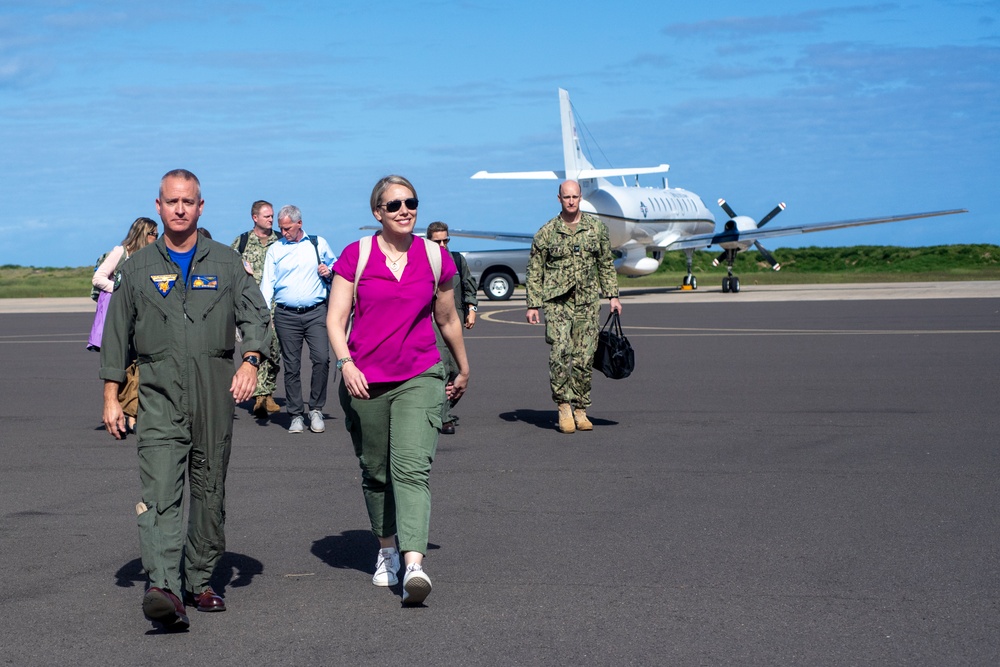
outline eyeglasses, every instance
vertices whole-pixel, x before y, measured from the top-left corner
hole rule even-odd
[[[434,242],[440,245],[447,245],[451,239],[447,237],[443,239],[433,239]]]
[[[399,211],[403,204],[405,204],[408,210],[415,211],[418,206],[418,198],[408,198],[404,200],[394,200],[378,205],[381,207],[385,208],[386,211],[392,213]]]

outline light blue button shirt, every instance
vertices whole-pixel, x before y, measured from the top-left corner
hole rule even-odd
[[[314,247],[307,234],[303,233],[302,238],[296,242],[290,242],[282,238],[277,242],[270,245],[266,254],[260,287],[265,301],[269,306],[272,302],[289,307],[310,307],[327,299],[329,284],[322,279],[318,273],[319,261],[331,268],[336,259],[327,242],[321,237],[316,237],[318,244]]]

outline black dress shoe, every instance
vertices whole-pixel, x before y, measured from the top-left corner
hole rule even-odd
[[[174,594],[168,590],[161,589],[157,587],[151,587],[146,592],[142,601],[143,613],[148,620],[161,624],[166,628],[172,630],[186,630],[189,626],[189,620],[183,602]]]
[[[190,592],[185,593],[186,601],[193,606],[196,606],[197,610],[201,612],[220,612],[226,610],[226,605],[224,599],[220,596],[210,587],[196,595]]]
[[[440,433],[445,434],[455,434],[455,427],[456,425],[454,421],[453,421],[443,423]]]

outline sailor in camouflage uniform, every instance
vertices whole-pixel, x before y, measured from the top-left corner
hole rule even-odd
[[[576,181],[568,180],[560,185],[559,195],[562,211],[535,234],[527,269],[527,321],[532,324],[540,323],[539,308],[545,308],[546,342],[550,344],[549,369],[552,398],[559,406],[559,429],[565,433],[594,428],[585,413],[590,403],[592,367],[599,329],[600,296],[609,297],[611,310],[618,313],[622,310],[608,229],[597,217],[580,212],[581,189]]]
[[[230,246],[242,256],[245,269],[253,275],[255,281],[259,285],[262,279],[264,259],[270,245],[281,238],[280,234],[273,229],[273,207],[268,201],[258,200],[252,204],[251,215],[254,225],[253,229],[238,236]],[[257,371],[257,383],[254,393],[255,403],[253,411],[255,416],[264,420],[272,413],[280,412],[280,407],[274,400],[272,396],[276,388],[276,382],[280,361],[280,344],[276,335],[271,335],[267,358],[262,359]]]

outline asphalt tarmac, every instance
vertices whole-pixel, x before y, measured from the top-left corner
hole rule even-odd
[[[98,355],[84,350],[93,308],[17,314],[0,307],[0,481],[1,664],[8,665],[870,665],[1000,665],[1000,461],[996,375],[1000,359],[1000,304],[996,285],[987,283],[926,295],[854,285],[813,299],[792,288],[719,292],[626,291],[624,329],[637,353],[637,371],[625,381],[594,377],[593,433],[560,434],[548,390],[543,327],[523,324],[523,302],[484,303],[480,324],[466,337],[473,369],[469,393],[454,410],[461,418],[456,436],[442,436],[431,479],[434,505],[426,569],[435,586],[424,607],[401,608],[399,592],[370,585],[377,545],[368,528],[356,463],[331,381],[325,434],[288,435],[286,414],[262,423],[238,406],[227,498],[227,550],[214,582],[230,607],[224,614],[191,613],[191,631],[174,635],[156,630],[140,614],[143,585],[134,510],[139,491],[134,436],[118,443],[102,429]]]

